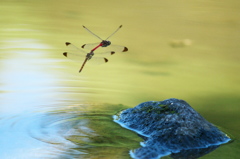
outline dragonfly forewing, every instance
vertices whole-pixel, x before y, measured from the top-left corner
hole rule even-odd
[[[111,45],[113,44],[109,45],[108,47],[102,47],[98,48],[95,52],[100,52],[98,51],[103,52],[108,52],[106,51],[111,50],[115,52],[127,52],[128,50],[128,48],[124,46],[116,45]],[[91,44],[86,44],[82,45],[82,48],[87,50],[91,50],[92,49],[98,45],[100,44],[98,43],[89,43]]]
[[[99,43],[91,43],[89,44],[85,44],[81,46],[83,49],[90,50],[99,45]]]
[[[83,54],[86,55],[87,53],[88,52],[84,51],[81,49],[77,47],[71,43],[69,42],[67,42],[65,43],[68,48],[72,50],[74,50],[74,52],[79,53],[83,55]]]

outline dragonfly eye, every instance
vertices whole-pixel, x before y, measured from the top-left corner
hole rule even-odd
[[[103,40],[102,43],[102,47],[106,47],[112,44],[111,43],[110,41]]]

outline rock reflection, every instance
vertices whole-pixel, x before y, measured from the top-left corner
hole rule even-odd
[[[177,153],[172,153],[170,156],[171,158],[176,159],[195,159],[203,156],[211,152],[220,146],[218,145],[213,145],[215,146],[210,146],[206,148],[193,149],[187,150],[183,150]]]

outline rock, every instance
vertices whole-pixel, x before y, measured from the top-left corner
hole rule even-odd
[[[159,158],[162,156],[171,155],[172,159],[175,156],[195,155],[195,158],[203,155],[207,152],[211,151],[218,147],[218,145],[225,143],[231,140],[226,134],[222,132],[215,126],[206,120],[187,103],[183,100],[175,99],[173,98],[162,101],[154,102],[155,101],[144,102],[133,108],[127,109],[114,116],[114,121],[120,124],[121,126],[134,131],[138,133],[145,141],[141,143],[142,147],[130,152],[132,158],[146,159]]]

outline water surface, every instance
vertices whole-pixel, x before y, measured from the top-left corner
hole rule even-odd
[[[169,98],[179,98],[185,100],[206,119],[220,127],[234,137],[234,142],[221,147],[202,158],[237,158],[239,150],[239,112],[240,95],[239,54],[240,48],[238,43],[240,39],[239,28],[239,12],[240,6],[239,2],[234,0],[228,1],[178,1],[174,0],[166,1],[112,1],[83,1],[71,0],[67,2],[63,1],[12,1],[2,0],[0,6],[1,20],[0,33],[0,61],[0,89],[0,114],[1,132],[0,141],[1,145],[0,158],[6,159],[49,158],[129,158],[129,150],[139,147],[139,143],[142,139],[132,132],[124,129],[112,122],[112,115],[119,111],[146,101],[157,101]],[[123,28],[110,39],[115,44],[127,46],[130,51],[110,56],[108,64],[93,66],[87,64],[82,73],[78,73],[81,64],[75,63],[65,58],[61,53],[68,51],[64,43],[71,42],[79,47],[83,44],[88,43],[99,42],[99,40],[83,29],[82,25],[86,26],[104,39],[122,23]]]

